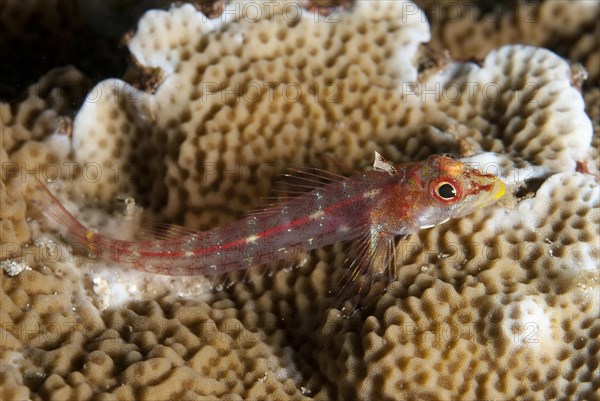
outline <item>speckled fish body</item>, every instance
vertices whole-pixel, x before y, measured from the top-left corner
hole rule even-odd
[[[315,173],[300,173],[298,187],[312,189],[293,198],[286,199],[266,209],[252,213],[238,221],[205,232],[169,225],[152,239],[133,241],[117,240],[92,232],[75,219],[44,186],[40,209],[59,224],[64,233],[91,252],[106,259],[144,271],[173,275],[209,275],[226,273],[290,257],[295,254],[333,243],[355,239],[360,242],[355,261],[350,261],[351,270],[364,272],[385,243],[388,253],[394,236],[407,236],[421,229],[440,224],[451,218],[459,217],[492,203],[504,193],[504,184],[493,175],[483,174],[459,161],[443,156],[432,156],[425,161],[393,165],[376,153],[375,170],[344,178],[324,171],[320,181]]]

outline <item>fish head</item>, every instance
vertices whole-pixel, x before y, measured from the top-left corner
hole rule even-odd
[[[419,200],[413,209],[414,226],[421,228],[428,228],[442,223],[450,219],[464,216],[492,204],[502,197],[505,192],[505,184],[495,175],[484,173],[467,165],[459,160],[444,156],[432,155],[421,165],[419,173],[422,190]]]

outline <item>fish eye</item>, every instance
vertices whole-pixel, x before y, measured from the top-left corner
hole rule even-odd
[[[450,200],[456,197],[457,196],[457,192],[455,188],[452,184],[446,182],[438,185],[436,189],[436,193],[441,199],[446,200]]]
[[[460,181],[457,181],[449,177],[440,177],[430,182],[429,187],[429,195],[438,202],[448,205],[456,202],[463,198],[464,189]]]

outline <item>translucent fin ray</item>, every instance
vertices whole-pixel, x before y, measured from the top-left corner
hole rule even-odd
[[[194,235],[196,236],[200,236],[204,233],[201,231],[195,230],[181,226],[172,224],[150,221],[143,221],[139,231],[136,235],[136,240],[167,240],[165,241],[179,239],[185,237]]]
[[[295,199],[307,193],[332,183],[345,180],[348,178],[332,172],[315,168],[308,168],[304,170],[296,169],[288,169],[292,173],[283,174],[282,179],[276,181],[273,188],[270,192],[269,196],[263,199],[263,203],[259,205],[251,211],[249,215],[269,215],[280,212],[278,206],[284,203],[288,205],[293,205]]]
[[[372,234],[369,230],[355,240],[349,242],[350,252],[344,263],[344,271],[336,298],[335,307],[341,309],[344,313],[351,314],[357,309],[362,299],[371,295],[375,283],[379,283],[377,290],[383,290],[396,278],[395,242],[393,236],[380,233]]]
[[[77,220],[62,204],[42,182],[37,181],[36,184],[40,198],[31,201],[43,214],[51,219],[55,223],[62,234],[84,246],[90,242],[91,231]]]

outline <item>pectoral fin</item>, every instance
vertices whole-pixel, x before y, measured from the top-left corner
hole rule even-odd
[[[353,313],[359,305],[361,300],[368,296],[382,292],[396,276],[395,253],[395,242],[393,236],[385,233],[373,233],[368,226],[364,234],[348,243],[348,254],[344,263],[344,271],[340,280],[331,287],[336,293],[336,301],[335,306],[341,310],[344,314],[349,315]]]

